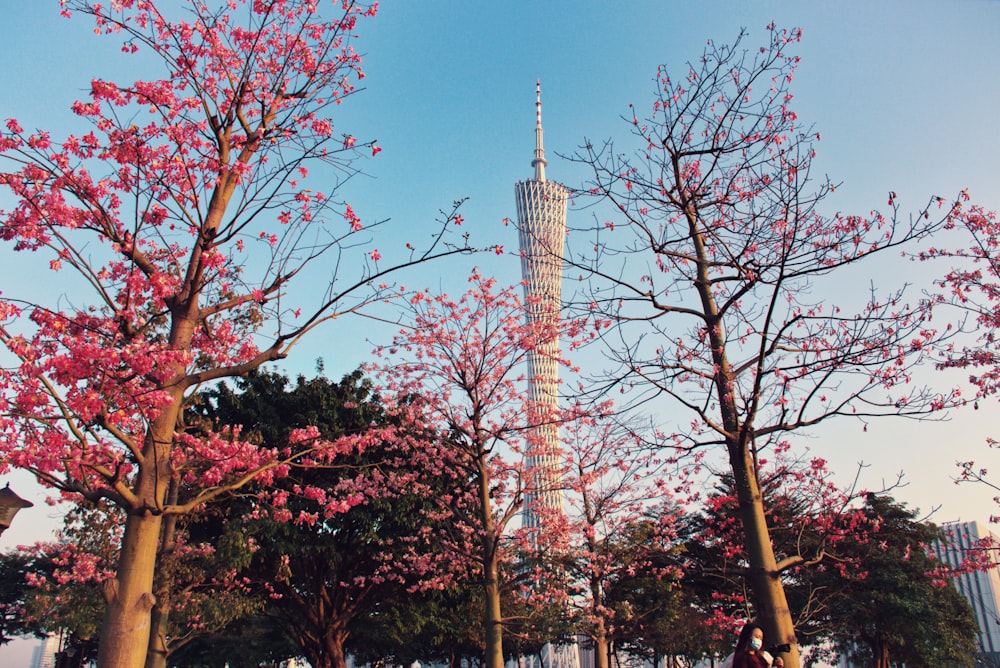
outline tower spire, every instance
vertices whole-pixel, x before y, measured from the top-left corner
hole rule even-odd
[[[536,126],[535,130],[536,146],[534,152],[534,158],[531,163],[535,170],[535,180],[542,182],[546,182],[545,173],[545,167],[547,163],[544,156],[542,120],[542,111],[540,85],[540,79],[536,81]]]

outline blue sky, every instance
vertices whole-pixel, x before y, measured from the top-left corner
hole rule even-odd
[[[579,168],[560,159],[583,142],[622,134],[629,102],[641,110],[649,108],[656,65],[664,63],[679,73],[700,56],[707,39],[730,43],[744,26],[751,47],[765,40],[765,24],[804,28],[804,41],[795,50],[803,58],[793,85],[795,111],[822,134],[816,166],[843,184],[828,208],[863,213],[884,204],[888,190],[896,190],[905,206],[916,210],[931,194],[950,196],[968,186],[975,202],[1000,209],[998,182],[1000,83],[1000,3],[975,0],[936,2],[676,2],[641,0],[626,3],[550,0],[546,2],[453,0],[383,1],[378,18],[359,25],[357,47],[366,60],[365,90],[336,110],[335,127],[364,139],[377,138],[384,152],[364,166],[369,175],[350,182],[341,193],[366,220],[389,218],[391,231],[376,242],[385,250],[427,233],[439,210],[464,197],[470,198],[463,211],[475,243],[517,249],[515,229],[501,225],[503,217],[514,217],[513,183],[531,176],[535,79],[542,79],[548,177],[575,186],[585,177]],[[95,38],[86,19],[63,20],[55,1],[10,3],[4,9],[0,29],[6,65],[0,72],[0,117],[16,116],[25,127],[45,127],[57,135],[73,121],[68,109],[95,77],[133,79],[137,62],[118,53],[114,40]],[[955,460],[994,457],[984,446],[988,409],[938,425],[876,424],[863,434],[857,428],[817,430],[804,444],[828,457],[847,480],[859,460],[870,463],[864,478],[871,487],[905,469],[911,484],[897,495],[926,511],[942,505],[934,520],[985,519],[995,510],[988,489],[953,486]],[[370,351],[368,322],[347,320],[325,330],[282,365],[287,371],[311,373],[316,356],[324,357],[329,374],[352,370]],[[474,263],[510,282],[518,280],[518,257],[486,255],[423,271],[406,281],[458,291]],[[0,548],[46,536],[44,523],[19,519]],[[0,290],[17,283],[15,270],[7,264]]]

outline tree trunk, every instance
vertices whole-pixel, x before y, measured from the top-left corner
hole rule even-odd
[[[878,640],[872,644],[872,648],[875,668],[891,668],[891,663],[888,643]]]
[[[486,566],[485,579],[484,616],[486,639],[486,668],[504,668],[502,645],[502,623],[497,556],[494,550]]]
[[[792,619],[779,575],[767,524],[761,491],[751,448],[753,443],[753,414],[740,414],[735,398],[736,376],[728,359],[723,321],[712,291],[711,270],[712,266],[696,209],[689,203],[685,207],[691,238],[698,258],[696,287],[701,301],[713,360],[717,369],[714,380],[715,390],[738,502],[749,569],[748,577],[758,618],[768,644],[790,644],[790,651],[783,656],[786,668],[801,668]]]
[[[107,605],[101,635],[98,657],[98,668],[140,668],[144,666],[149,642],[150,628],[150,611],[156,601],[152,589],[162,516],[144,511],[129,513],[126,523],[116,579],[107,581],[104,586],[104,594]]]
[[[163,601],[158,600],[151,611],[150,620],[150,637],[145,664],[145,668],[166,668],[168,652],[166,641],[167,629],[169,618],[169,611],[165,609]]]
[[[753,460],[748,447],[741,445],[731,450],[731,463],[739,505],[745,547],[749,565],[748,577],[757,614],[757,621],[763,628],[766,645],[790,644],[790,651],[782,655],[786,668],[799,668],[800,660],[793,622],[779,573],[767,524],[761,491],[754,467]]]
[[[609,653],[610,647],[609,642],[606,636],[602,634],[598,637],[593,638],[594,668],[609,668]]]
[[[476,457],[480,520],[482,524],[481,549],[481,557],[483,566],[484,600],[483,616],[485,636],[485,668],[504,668],[502,641],[503,634],[500,595],[498,553],[495,535],[496,531],[492,511],[489,466],[487,459],[488,448],[478,447]]]
[[[163,524],[163,513],[153,510],[163,508],[171,478],[170,463],[170,450],[183,393],[178,383],[174,385],[173,402],[163,410],[151,424],[144,443],[140,468],[126,522],[115,580],[105,581],[104,596],[107,603],[98,654],[98,668],[144,668],[150,641],[151,610],[157,601],[152,591]]]
[[[326,634],[322,641],[323,652],[324,656],[318,658],[318,662],[310,660],[310,662],[313,668],[347,668],[346,656],[344,649],[344,645],[347,639],[347,633],[342,631],[336,631]]]
[[[342,642],[336,642],[331,644],[329,651],[329,656],[330,660],[329,664],[330,668],[347,668],[347,664],[343,644]]]
[[[167,642],[170,608],[171,607],[173,582],[164,582],[161,576],[157,585],[157,599],[151,611],[150,634],[149,645],[146,658],[145,668],[167,668],[167,659],[169,651]],[[158,560],[173,553],[176,547],[175,541],[176,537],[177,515],[169,515],[163,521]],[[179,490],[177,480],[170,485],[170,497],[169,502],[173,504],[177,503]]]

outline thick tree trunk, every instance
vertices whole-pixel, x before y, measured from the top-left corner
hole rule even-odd
[[[502,623],[498,568],[495,550],[486,566],[484,613],[486,640],[486,668],[504,668],[502,645]]]
[[[312,645],[317,651],[306,656],[312,668],[348,668],[344,648],[347,638],[347,633],[341,630],[335,630],[328,633]]]
[[[169,617],[172,595],[171,588],[176,583],[170,582],[164,582],[161,576],[157,589],[158,596],[151,613],[150,636],[145,668],[167,668],[167,659],[169,651],[167,640],[169,628]],[[162,535],[158,559],[171,554],[175,549],[177,515],[170,515],[163,520]],[[171,485],[170,496],[170,503],[177,503],[178,490],[176,482]]]
[[[791,649],[782,655],[786,668],[799,668],[800,660],[792,618],[778,570],[766,520],[762,496],[749,448],[742,446],[731,452],[731,462],[739,504],[745,547],[749,564],[749,581],[757,614],[757,622],[764,628],[765,645],[789,644]]]
[[[590,611],[596,621],[590,637],[594,645],[594,668],[609,668],[609,645],[608,634],[603,611],[606,601],[603,592],[603,582],[601,577],[595,574],[590,579],[589,585],[591,594]],[[588,536],[588,548],[591,554],[597,554],[602,548],[595,535]],[[584,500],[585,505],[589,506],[589,500]],[[588,509],[588,517],[594,516]]]
[[[149,642],[150,628],[150,613],[155,601],[152,589],[161,524],[161,516],[143,511],[130,513],[127,519],[116,579],[105,582],[104,592],[107,605],[102,630],[98,658],[98,668],[140,668],[144,666]]]
[[[609,668],[609,655],[610,645],[606,635],[593,638],[594,668]]]
[[[347,664],[344,649],[344,644],[343,640],[336,640],[330,643],[329,651],[331,668],[347,668]]]
[[[145,664],[145,668],[166,668],[168,652],[166,641],[169,618],[169,613],[164,607],[162,601],[158,600],[151,611],[150,620],[150,637]]]
[[[107,604],[98,655],[98,668],[144,668],[150,640],[151,611],[157,600],[152,592],[163,523],[162,508],[166,500],[170,476],[170,450],[183,393],[178,384],[174,389],[173,403],[163,410],[151,425],[143,448],[141,466],[125,527],[116,578],[105,583],[104,593]]]

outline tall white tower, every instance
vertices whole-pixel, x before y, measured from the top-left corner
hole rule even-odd
[[[557,325],[560,311],[562,264],[566,232],[567,189],[561,184],[546,180],[539,80],[536,84],[536,143],[533,160],[534,178],[515,184],[522,270],[529,323]],[[558,407],[558,337],[553,337],[536,351],[530,352],[528,358],[530,390],[530,399],[542,420],[530,433],[526,457],[529,477],[525,498],[524,525],[530,528],[538,528],[546,512],[563,513],[563,499],[561,487],[561,455],[558,423],[544,418],[546,414],[554,416]]]
[[[539,80],[536,84],[536,142],[533,161],[534,179],[515,183],[522,272],[525,287],[526,315],[528,322],[555,327],[559,323],[561,304],[561,282],[566,231],[567,189],[561,184],[546,180]],[[562,459],[558,423],[555,418],[558,408],[558,338],[557,334],[528,354],[529,397],[537,424],[530,432],[526,455],[529,479],[526,487],[523,520],[525,527],[536,529],[543,528],[546,518],[563,516]],[[518,668],[580,668],[580,653],[576,642],[561,644],[546,644],[540,656],[540,665],[524,656]]]

